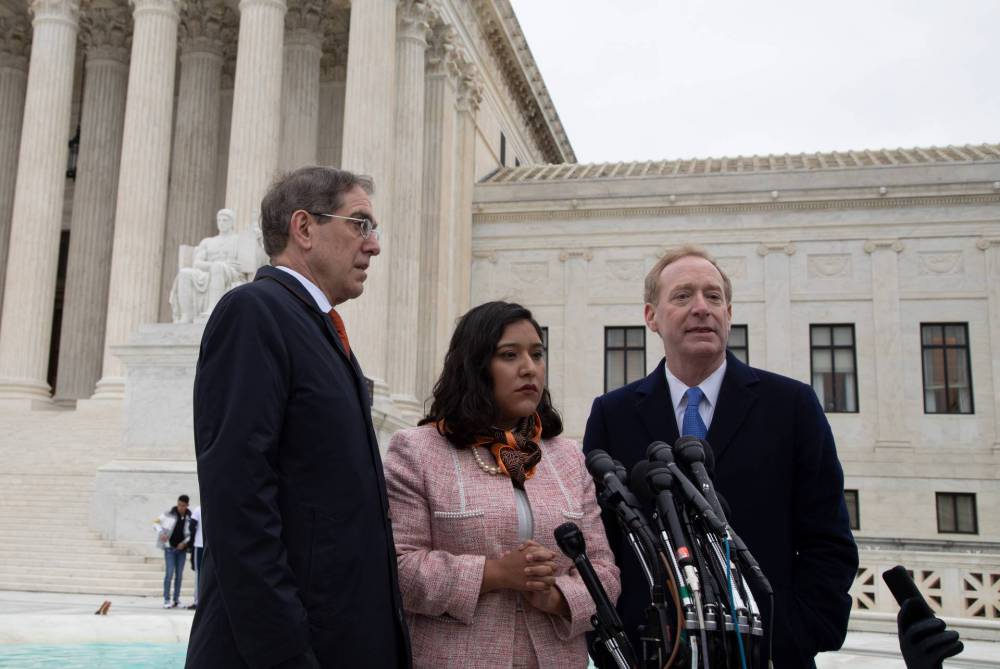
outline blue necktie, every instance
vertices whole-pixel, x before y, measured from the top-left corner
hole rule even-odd
[[[703,394],[702,390],[698,387],[693,387],[686,390],[687,404],[683,418],[682,431],[682,436],[693,436],[703,440],[707,433],[707,428],[699,413],[699,407]]]

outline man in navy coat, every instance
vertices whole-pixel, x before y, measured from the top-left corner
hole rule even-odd
[[[276,181],[262,201],[261,232],[271,266],[259,269],[254,281],[228,292],[213,310],[203,336],[194,390],[194,428],[203,516],[206,528],[200,599],[189,642],[187,665],[190,669],[360,667],[410,667],[409,643],[398,590],[395,552],[380,456],[372,423],[366,382],[334,306],[361,295],[371,258],[380,251],[370,196],[371,180],[331,168],[303,167]]]
[[[731,505],[730,523],[755,556],[775,591],[773,617],[765,593],[754,591],[768,630],[773,626],[774,665],[777,669],[813,667],[816,652],[838,649],[844,641],[851,604],[849,593],[859,562],[843,496],[843,476],[830,427],[810,385],[748,366],[726,351],[732,313],[732,286],[727,276],[703,249],[687,246],[665,255],[645,278],[645,322],[663,341],[665,357],[651,375],[595,399],[586,428],[583,450],[604,449],[628,468],[644,458],[647,445],[658,440],[673,444],[682,432],[706,437],[715,457],[715,485]],[[649,590],[634,555],[620,540],[620,533],[611,518],[604,519],[622,574],[623,588],[618,607],[632,642],[638,644],[638,629],[649,601]]]

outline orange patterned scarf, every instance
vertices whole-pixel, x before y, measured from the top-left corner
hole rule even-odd
[[[515,487],[524,490],[524,481],[533,477],[535,468],[543,456],[539,445],[542,431],[540,416],[536,413],[531,416],[522,419],[514,430],[506,431],[491,426],[485,433],[477,437],[472,446],[487,446],[494,456],[500,471],[509,477]]]

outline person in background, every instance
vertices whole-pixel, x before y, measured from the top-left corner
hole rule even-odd
[[[192,510],[192,517],[197,523],[193,544],[193,550],[191,554],[191,558],[192,568],[195,572],[195,579],[193,597],[193,602],[187,607],[190,611],[197,609],[199,590],[199,575],[204,548],[203,533],[203,527],[201,521],[201,506],[199,505]]]
[[[197,521],[193,520],[189,505],[189,496],[180,495],[175,506],[160,516],[154,524],[157,534],[157,547],[164,551],[165,561],[165,574],[163,586],[163,609],[178,608],[182,582],[185,557],[197,528]],[[173,598],[169,598],[171,581],[173,581]]]
[[[589,665],[585,638],[595,606],[573,564],[558,552],[552,530],[570,520],[580,526],[595,570],[613,602],[619,592],[618,572],[605,538],[593,485],[577,442],[561,437],[562,424],[545,387],[545,357],[540,328],[526,308],[506,302],[491,302],[473,308],[459,320],[433,393],[433,404],[419,427],[398,431],[390,441],[385,461],[387,486],[394,523],[401,591],[411,633],[415,668],[462,667],[466,669],[522,668],[581,669]]]

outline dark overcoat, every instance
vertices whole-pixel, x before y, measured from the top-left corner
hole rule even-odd
[[[329,319],[295,277],[273,267],[263,267],[252,282],[226,293],[213,311],[203,335],[194,389],[194,427],[205,541],[199,606],[191,630],[187,659],[188,669],[266,668],[298,656],[311,647],[323,667],[410,667],[409,645],[398,588],[395,552],[381,461],[371,417],[366,382],[355,358],[346,354]]]
[[[850,528],[843,492],[843,476],[830,426],[811,387],[796,380],[747,366],[730,354],[707,438],[715,457],[715,485],[732,507],[729,521],[757,559],[776,593],[773,620],[765,594],[754,591],[768,629],[773,623],[775,668],[814,667],[813,656],[820,651],[839,649],[844,640],[851,603],[849,592],[858,566],[858,553]],[[649,376],[595,399],[584,436],[584,450],[603,449],[629,468],[644,457],[648,444],[657,440],[673,444],[679,436],[663,362]],[[623,588],[618,607],[633,643],[638,643],[637,629],[649,600],[649,591],[635,556],[621,541],[621,534],[612,520],[605,517],[609,540],[621,570]]]

